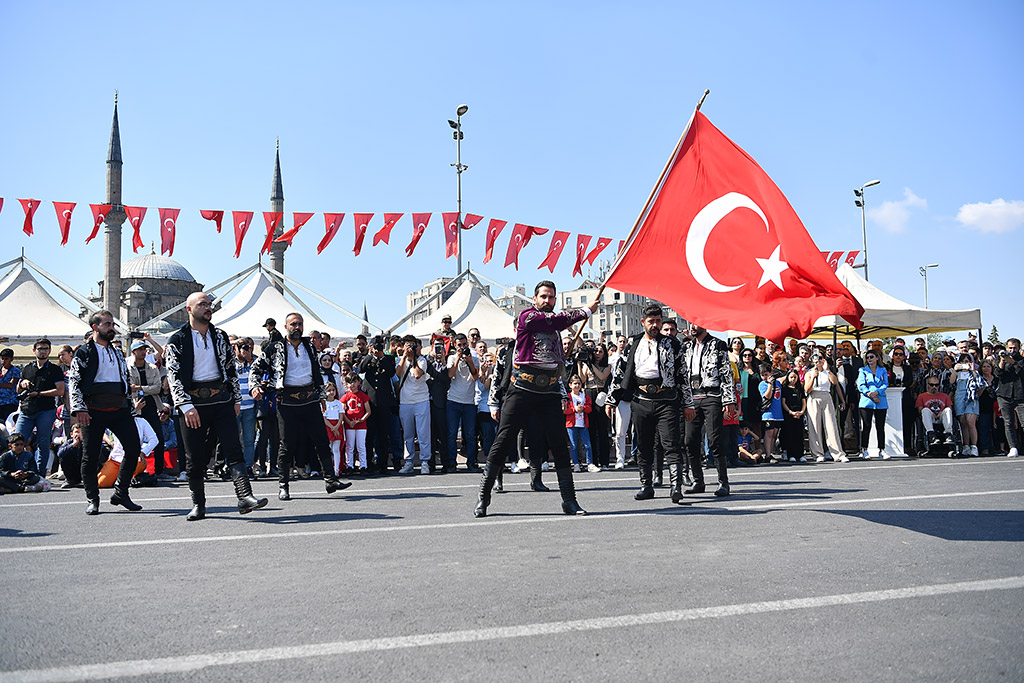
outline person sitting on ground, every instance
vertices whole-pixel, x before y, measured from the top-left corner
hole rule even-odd
[[[745,465],[755,465],[761,462],[763,458],[763,454],[760,443],[760,440],[747,423],[741,422],[739,427],[738,442],[738,455],[739,461]]]
[[[81,463],[83,454],[82,447],[82,434],[81,425],[76,423],[71,427],[70,436],[58,447],[57,456],[61,470],[64,474],[65,480],[60,488],[62,489],[81,488]]]
[[[948,395],[939,390],[941,382],[938,377],[928,377],[925,390],[918,397],[915,407],[919,410],[926,432],[928,447],[936,445],[941,442],[934,429],[935,420],[940,420],[945,432],[943,440],[950,445],[954,444],[952,431],[953,419],[952,402]]]
[[[41,492],[48,491],[50,487],[49,483],[34,472],[35,464],[31,451],[27,451],[25,447],[26,441],[23,435],[16,433],[10,437],[9,448],[0,457],[0,493]]]

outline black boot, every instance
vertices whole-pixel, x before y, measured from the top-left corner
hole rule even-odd
[[[122,483],[120,481],[116,482],[114,491],[110,499],[110,503],[115,506],[121,505],[126,509],[133,512],[142,510],[142,506],[135,503],[131,500],[128,491],[127,484],[122,489]]]
[[[331,494],[337,491],[346,489],[353,484],[350,482],[342,482],[333,476],[325,477],[326,489],[327,494]]]
[[[653,482],[653,486],[657,487],[661,487],[663,483],[664,457],[663,453],[656,454],[654,471]]]
[[[493,488],[493,492],[500,493],[504,492],[503,485],[503,474],[504,468],[502,467],[498,472]]]
[[[279,483],[279,500],[283,501],[287,501],[291,500],[288,483]]]
[[[531,479],[530,486],[531,490],[537,492],[548,492],[551,490],[543,484],[541,478],[542,470],[540,464],[531,463],[530,470]]]
[[[671,464],[668,466],[669,472],[671,495],[672,502],[677,504],[684,505],[690,504],[683,500],[682,486],[683,474],[683,469],[681,464]]]
[[[85,513],[86,515],[93,516],[100,514],[99,498],[93,499],[88,499],[88,504]]]
[[[498,472],[498,468],[487,462],[483,469],[479,491],[478,503],[474,511],[474,516],[478,518],[487,517],[487,507],[491,501],[491,490],[497,477]]]
[[[237,509],[240,514],[246,514],[254,510],[266,506],[268,502],[267,498],[256,499],[252,493],[251,483],[249,479],[245,468],[243,464],[235,464],[230,470],[237,498]]]
[[[556,469],[556,475],[562,499],[562,509],[565,514],[570,515],[588,515],[587,511],[580,506],[577,501],[571,467],[565,467]]]
[[[193,503],[193,507],[186,517],[186,521],[195,521],[204,519],[206,511],[205,506],[205,493],[201,491],[192,491],[191,495]]]
[[[641,487],[639,491],[634,496],[634,500],[646,500],[653,499],[655,496],[652,479],[652,471],[649,463],[640,462],[639,467],[639,476]]]

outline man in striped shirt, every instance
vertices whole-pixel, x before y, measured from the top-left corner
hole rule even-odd
[[[250,375],[253,365],[253,353],[254,343],[251,337],[237,338],[235,343],[236,369],[241,397],[241,406],[238,419],[244,459],[250,479],[257,479],[254,469],[256,432],[256,411],[255,402],[250,393]]]

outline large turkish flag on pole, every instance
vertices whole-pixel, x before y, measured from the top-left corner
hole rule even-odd
[[[681,316],[708,329],[739,329],[781,342],[785,336],[807,337],[818,318],[836,313],[860,329],[863,308],[838,280],[782,192],[752,158],[696,111],[638,230],[619,255],[604,285],[612,288],[657,299],[677,310]]]

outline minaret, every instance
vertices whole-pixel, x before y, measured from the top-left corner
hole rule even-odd
[[[103,296],[103,308],[110,311],[115,317],[120,317],[122,283],[121,278],[121,247],[122,225],[126,218],[122,203],[122,159],[117,106],[117,94],[115,90],[114,112],[107,161],[107,176],[106,203],[112,207],[105,217],[105,262]]]
[[[275,238],[281,235],[284,231],[284,221],[283,217],[284,205],[284,196],[279,153],[279,138],[276,145],[275,161],[272,185],[271,204],[271,212],[281,212],[282,218],[275,232]],[[284,274],[284,256],[288,243],[274,241],[271,247],[271,267],[280,273]],[[282,284],[275,281],[275,287],[282,292]]]

